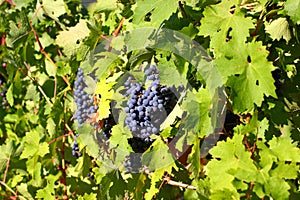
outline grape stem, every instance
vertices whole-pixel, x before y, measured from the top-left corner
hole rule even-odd
[[[6,181],[6,179],[9,167],[10,163],[10,161],[11,153],[10,153],[8,158],[7,159],[6,169],[5,170],[3,180],[4,184]]]
[[[113,35],[112,33],[113,38],[117,37],[122,27],[125,20],[125,16],[124,18],[123,16],[117,28],[113,33]],[[108,51],[109,53],[112,49],[111,45],[110,45],[108,49]],[[112,39],[110,42],[111,43]]]
[[[197,188],[194,186],[183,183],[182,183],[175,181],[171,180],[171,178],[169,177],[164,177],[163,179],[163,183],[166,184],[170,185],[184,188],[192,190],[196,190]]]
[[[58,141],[58,140],[63,138],[66,137],[70,136],[71,134],[72,133],[67,133],[69,134],[66,134],[59,136],[48,142],[48,145],[52,144],[53,142]]]

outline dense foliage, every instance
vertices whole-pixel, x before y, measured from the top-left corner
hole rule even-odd
[[[296,0],[188,0],[184,1],[166,0],[99,0],[87,8],[83,7],[80,0],[5,0],[0,3],[0,189],[0,199],[300,199],[300,152],[299,148],[300,134],[300,2]]]

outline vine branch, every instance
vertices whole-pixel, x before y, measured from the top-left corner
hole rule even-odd
[[[57,69],[57,67],[55,63],[52,59],[44,49],[39,39],[39,37],[36,32],[30,20],[29,23],[29,24],[31,28],[32,33],[33,32],[35,39],[38,44],[40,51],[46,58],[51,64],[54,68],[55,69]],[[65,76],[61,76],[64,81],[70,88],[72,90],[71,84],[70,84],[68,80]],[[56,93],[55,91],[54,93]]]
[[[164,183],[170,185],[179,187],[188,189],[192,190],[196,190],[197,188],[194,186],[183,183],[182,183],[175,181],[171,180],[171,178],[169,177],[164,177],[163,180]]]
[[[9,167],[10,163],[10,161],[11,153],[10,153],[8,158],[7,161],[6,168],[4,174],[3,182],[5,183],[6,181],[6,179]]]

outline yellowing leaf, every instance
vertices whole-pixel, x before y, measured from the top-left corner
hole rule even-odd
[[[63,0],[54,0],[56,1],[50,0],[43,0],[42,9],[43,7],[43,9],[47,15],[54,19],[58,19],[58,17],[66,13],[65,4]]]
[[[59,32],[59,35],[57,36],[56,43],[57,44],[65,49],[63,51],[69,58],[72,54],[76,53],[83,39],[89,35],[90,31],[87,26],[87,21],[85,20],[80,20],[78,24],[75,25],[77,26],[72,27],[68,30]]]
[[[110,113],[110,105],[111,99],[112,99],[114,94],[114,90],[111,88],[117,83],[115,82],[111,82],[107,83],[106,80],[107,79],[102,79],[101,81],[97,83],[95,90],[95,94],[99,94],[101,96],[98,104],[99,108],[98,110],[99,114],[97,118],[97,120],[101,120],[105,118],[108,118]]]
[[[270,34],[271,38],[274,40],[278,40],[278,41],[282,38],[286,40],[288,43],[291,38],[291,34],[289,28],[289,24],[286,18],[279,18],[273,21],[268,25],[266,25],[266,29],[265,27],[266,32]]]

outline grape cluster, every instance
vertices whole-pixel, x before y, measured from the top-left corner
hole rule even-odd
[[[91,116],[93,114],[97,112],[98,106],[95,105],[94,98],[86,92],[85,93],[85,89],[87,86],[85,82],[83,70],[79,67],[75,82],[74,92],[75,98],[75,102],[77,106],[77,111],[74,116],[74,118],[78,120],[78,126],[82,126]]]
[[[86,92],[85,93],[85,88],[87,88],[85,81],[83,70],[79,67],[77,74],[74,86],[74,90],[75,102],[77,106],[77,110],[73,118],[78,120],[78,125],[79,127],[83,125],[85,123],[91,118],[92,114],[96,114],[98,107],[95,105],[94,98]],[[72,145],[72,154],[77,157],[80,157],[82,154],[79,150],[77,142],[75,137],[75,139]]]
[[[129,100],[127,101],[127,105],[124,109],[127,115],[126,116],[125,123],[132,133],[134,137],[142,138],[146,142],[151,141],[150,136],[153,134],[157,134],[160,130],[160,126],[167,116],[171,111],[176,104],[177,98],[174,92],[171,87],[166,87],[161,85],[158,74],[159,72],[153,64],[147,69],[144,71],[148,81],[151,81],[151,85],[146,89],[140,84],[133,81],[135,80],[130,75],[124,84],[126,91],[124,96],[129,96]]]
[[[184,88],[182,84],[178,89],[174,86],[168,87],[161,85],[159,78],[159,71],[154,65],[150,65],[145,71],[147,81],[150,82],[150,86],[147,88],[136,82],[132,76],[128,77],[124,84],[125,88],[124,96],[129,97],[124,110],[126,114],[125,123],[130,130],[133,136],[133,137],[127,140],[134,152],[127,156],[124,163],[126,173],[138,172],[142,165],[141,160],[142,153],[146,151],[150,147],[153,142],[150,136],[153,134],[158,134],[160,130],[161,125],[177,103],[178,97]]]
[[[1,75],[0,77],[0,102],[3,109],[5,109],[8,103],[7,104],[6,97],[6,90],[4,86],[5,81],[3,77]]]
[[[77,137],[80,135],[77,134],[72,145],[72,155],[77,157],[77,158],[82,156],[82,154],[83,153],[79,152],[78,142],[77,144]]]
[[[141,161],[141,154],[131,153],[130,154],[130,155],[126,157],[124,164],[125,169],[125,173],[138,173],[142,166]]]
[[[142,158],[142,153],[144,152],[151,146],[152,142],[153,141],[145,141],[144,139],[136,137],[135,137],[128,139],[128,142],[132,148],[134,152],[135,153],[130,153],[130,155],[126,157],[124,164],[125,169],[126,169],[125,173],[130,173],[135,172],[133,173],[138,173],[142,166],[141,160]]]

